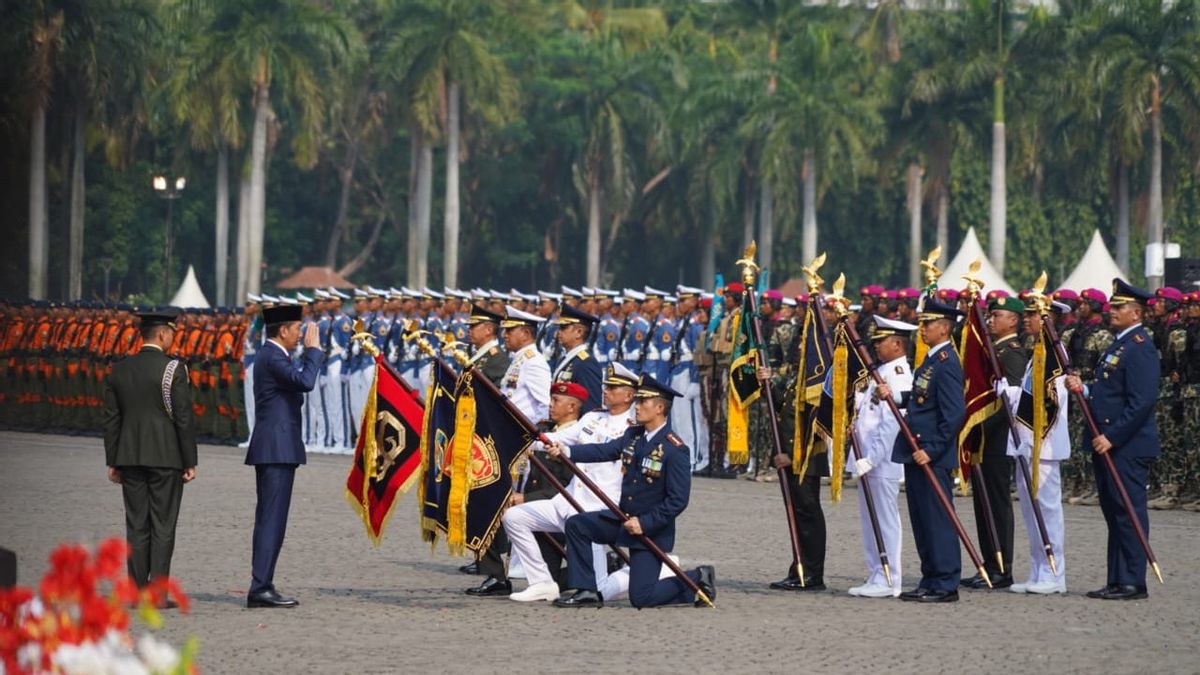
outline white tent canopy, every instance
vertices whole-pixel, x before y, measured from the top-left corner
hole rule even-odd
[[[210,304],[205,297],[196,278],[193,267],[189,265],[185,278],[169,304],[176,307],[187,308],[209,308]]]
[[[1088,247],[1072,273],[1062,283],[1059,287],[1078,291],[1089,288],[1100,289],[1108,293],[1111,288],[1113,278],[1125,278],[1124,274],[1110,254],[1098,230],[1094,232]]]
[[[962,277],[967,273],[972,262],[978,258],[981,262],[981,268],[977,276],[984,283],[984,294],[993,290],[1002,290],[1012,295],[1014,291],[997,271],[984,252],[973,227],[969,228],[958,252],[948,264],[944,270],[938,286],[944,288],[961,289],[967,287]]]

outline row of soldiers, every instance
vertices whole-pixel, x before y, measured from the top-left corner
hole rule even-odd
[[[264,338],[259,311],[275,304],[302,304],[307,321],[317,323],[326,360],[319,385],[305,402],[305,438],[310,448],[349,452],[369,390],[373,362],[352,335],[368,332],[387,360],[415,389],[427,387],[432,360],[404,335],[420,329],[435,348],[467,342],[467,320],[472,305],[504,316],[506,305],[544,318],[535,343],[553,370],[566,354],[556,337],[558,316],[566,305],[599,318],[586,347],[600,365],[618,361],[634,372],[646,372],[685,395],[672,412],[672,424],[693,452],[693,467],[701,476],[771,478],[764,460],[772,444],[761,406],[751,415],[751,462],[730,466],[725,455],[725,401],[739,284],[728,284],[715,295],[682,285],[672,291],[562,287],[559,292],[391,288],[321,289],[292,296],[251,296],[244,308],[185,310],[170,354],[186,359],[196,395],[195,410],[199,436],[213,442],[247,441],[253,422],[251,366]],[[9,427],[85,431],[99,429],[103,380],[114,361],[141,348],[133,306],[90,302],[58,303],[37,301],[0,304],[0,422]],[[1151,476],[1151,507],[1200,509],[1200,447],[1193,441],[1200,432],[1200,294],[1167,287],[1157,290],[1146,325],[1160,354],[1162,375],[1155,415],[1164,451]],[[1114,339],[1106,319],[1107,295],[1099,289],[1057,290],[1052,297],[1071,309],[1063,319],[1062,338],[1074,367],[1086,383],[1092,380],[1099,357]],[[786,373],[804,295],[790,298],[775,290],[764,290],[759,305],[770,364]],[[874,332],[874,316],[915,323],[921,291],[911,288],[890,291],[872,284],[861,288],[854,319],[864,337]],[[1074,503],[1096,504],[1095,485],[1082,453],[1063,464],[1064,496]],[[1073,445],[1083,436],[1082,418],[1070,415]],[[937,299],[947,303],[959,301],[959,291],[941,288]],[[991,291],[985,300],[1003,297],[1003,291]]]
[[[136,312],[150,309],[121,303],[28,301],[0,302],[0,423],[10,428],[49,430],[66,433],[91,433],[101,429],[104,382],[114,363],[141,350],[142,342]],[[248,434],[242,394],[242,347],[248,319],[240,308],[191,310],[181,317],[169,354],[185,359],[195,395],[193,404],[197,436],[211,442],[227,443]]]

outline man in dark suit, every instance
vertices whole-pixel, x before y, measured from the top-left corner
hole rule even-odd
[[[919,318],[920,337],[930,349],[924,360],[913,374],[913,388],[906,403],[907,422],[920,447],[914,452],[903,435],[897,435],[892,452],[892,461],[904,465],[908,509],[921,566],[921,580],[915,590],[901,593],[901,600],[931,603],[957,601],[961,570],[960,552],[955,529],[921,466],[930,466],[945,495],[953,496],[951,473],[959,464],[956,438],[965,416],[964,382],[961,364],[950,340],[958,310],[931,299],[926,302]],[[875,387],[880,400],[893,396],[886,383]]]
[[[1145,580],[1147,560],[1115,483],[1105,467],[1102,455],[1108,454],[1112,459],[1144,532],[1149,536],[1146,489],[1150,467],[1161,451],[1154,411],[1158,395],[1160,360],[1152,339],[1142,324],[1146,302],[1154,295],[1114,278],[1113,294],[1110,300],[1110,323],[1117,336],[1102,355],[1097,366],[1094,383],[1085,387],[1077,374],[1068,376],[1066,383],[1070,390],[1084,389],[1101,434],[1090,439],[1090,448],[1094,451],[1093,466],[1101,506],[1108,528],[1107,584],[1104,588],[1087,593],[1088,597],[1109,600],[1141,599],[1148,596]]]
[[[660,580],[661,562],[636,536],[645,535],[666,553],[672,550],[675,538],[675,521],[687,506],[690,492],[690,452],[680,438],[670,430],[668,423],[672,401],[682,395],[643,373],[635,394],[637,426],[631,426],[624,435],[604,443],[574,445],[567,448],[559,444],[548,446],[550,457],[567,456],[580,463],[621,461],[623,470],[620,504],[630,519],[622,523],[611,510],[580,513],[569,518],[564,529],[567,540],[568,565],[567,590],[553,604],[559,607],[601,606],[604,600],[598,592],[593,564],[592,543],[629,547],[630,565],[629,600],[637,608],[686,603],[703,604],[688,587],[675,576]],[[686,573],[711,600],[715,598],[714,568],[706,565]]]
[[[192,394],[186,365],[164,354],[174,338],[176,312],[140,314],[143,345],[138,353],[115,363],[105,385],[104,400],[104,438],[109,480],[122,486],[126,516],[127,538],[131,551],[127,564],[130,576],[140,588],[154,578],[169,575],[183,485],[196,476],[197,452],[193,424]]]
[[[559,364],[552,372],[552,382],[571,382],[581,385],[589,396],[580,413],[585,414],[599,407],[602,399],[602,369],[589,350],[589,336],[600,318],[564,304],[557,321],[558,325],[557,338],[565,353]]]
[[[302,307],[295,305],[283,305],[263,309],[267,341],[259,351],[254,366],[254,390],[256,421],[245,463],[255,467],[257,502],[253,535],[252,582],[247,599],[247,607],[291,607],[298,604],[297,600],[281,596],[273,584],[274,571],[285,533],[296,466],[306,463],[301,412],[305,394],[314,388],[324,359],[316,324],[308,324],[301,331]],[[291,354],[303,336],[304,348],[298,364],[292,362]]]

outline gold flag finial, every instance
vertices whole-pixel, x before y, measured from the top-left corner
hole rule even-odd
[[[735,264],[739,265],[742,269],[743,282],[749,291],[753,292],[752,287],[754,286],[755,276],[760,269],[754,260],[757,248],[755,241],[751,241],[749,245],[745,248],[742,259],[737,260]]]
[[[844,273],[840,273],[832,285],[832,292],[826,296],[826,301],[831,303],[834,310],[841,316],[848,315],[850,302],[844,295],[844,291],[846,282]]]
[[[1046,314],[1051,310],[1051,300],[1044,292],[1048,282],[1048,276],[1045,270],[1041,274],[1030,289],[1029,295],[1033,299],[1039,313]]]
[[[977,258],[969,264],[968,272],[961,277],[968,285],[968,291],[977,298],[985,284],[979,279],[978,275],[982,266],[981,258]]]
[[[927,285],[931,286],[935,284],[943,273],[937,266],[936,261],[941,257],[941,246],[936,246],[919,265],[924,268],[924,272]]]
[[[814,294],[819,293],[824,280],[818,274],[819,270],[824,264],[826,260],[826,253],[822,252],[807,266],[802,267],[802,272],[806,275],[809,293]]]

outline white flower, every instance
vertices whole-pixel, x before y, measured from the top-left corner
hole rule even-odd
[[[151,635],[145,634],[138,641],[138,651],[144,663],[151,672],[158,673],[169,673],[179,664],[180,654],[168,643],[156,640]]]
[[[16,656],[18,665],[22,668],[28,670],[37,670],[40,666],[42,655],[41,647],[40,643],[34,642],[29,642],[18,649]]]

